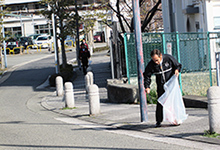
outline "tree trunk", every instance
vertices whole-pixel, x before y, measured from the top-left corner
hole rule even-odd
[[[61,44],[62,58],[62,67],[65,68],[66,68],[67,62],[65,48],[64,42],[65,38],[62,36],[60,39]],[[64,35],[63,24],[62,20],[60,20],[60,29],[61,35]]]

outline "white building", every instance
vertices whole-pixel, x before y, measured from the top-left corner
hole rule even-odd
[[[38,11],[43,9],[48,6],[45,6],[41,5],[38,3],[42,0],[4,0],[4,6],[10,8],[10,12],[11,14],[6,15],[4,18],[4,25],[5,31],[9,31],[11,32],[13,36],[19,36],[17,37],[23,36],[27,36],[33,34],[39,34],[46,33],[52,35],[53,31],[52,30],[52,25],[50,20],[46,19],[43,15],[38,13]],[[101,25],[101,21],[98,20],[94,29],[93,34],[97,32],[104,32],[105,34],[105,40],[107,36],[109,36],[110,31],[108,30],[110,29],[105,26]],[[79,16],[87,11],[82,9],[84,7],[88,4],[95,2],[99,3],[100,0],[77,0],[77,4],[78,3],[81,10],[79,8]]]
[[[46,19],[43,15],[38,15],[38,11],[47,6],[41,6],[38,2],[41,0],[19,0],[15,1],[11,0],[5,0],[5,7],[6,7],[10,8],[10,12],[11,14],[6,15],[6,17],[4,19],[4,23],[5,31],[9,31],[15,36],[26,36],[37,33],[48,33],[48,34],[52,33],[52,27],[50,21]]]
[[[220,32],[220,4],[220,0],[162,0],[163,19],[164,27],[164,31],[165,33],[174,32],[178,31],[179,33],[188,32]],[[209,35],[215,37],[215,39],[210,40],[210,46],[212,65],[211,63],[212,68],[215,68],[215,53],[216,51],[220,51],[220,33],[219,34],[215,34]]]
[[[182,32],[215,32],[220,31],[220,1],[218,0],[162,0],[162,5],[164,25],[164,31],[167,32],[172,32],[177,31],[181,33]]]

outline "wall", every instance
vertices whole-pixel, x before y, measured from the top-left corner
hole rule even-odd
[[[210,1],[206,1],[207,14],[208,30],[209,31],[213,32],[220,31],[220,28],[218,29],[213,28],[215,27],[214,24],[214,17],[220,17],[220,1],[212,0],[213,1],[208,2]]]

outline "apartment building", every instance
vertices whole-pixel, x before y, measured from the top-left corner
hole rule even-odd
[[[218,0],[162,0],[162,2],[163,18],[167,18],[163,20],[164,26],[164,31],[167,32],[176,32],[174,31],[183,32],[208,32],[206,31],[213,32],[220,31],[220,1]]]

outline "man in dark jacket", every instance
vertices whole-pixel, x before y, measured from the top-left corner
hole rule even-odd
[[[86,45],[82,44],[81,47],[79,54],[79,59],[81,60],[83,68],[84,75],[87,73],[86,70],[88,66],[88,60],[90,57],[90,53]]]
[[[182,65],[172,56],[167,54],[163,54],[157,49],[156,49],[151,52],[151,60],[147,65],[143,74],[144,76],[144,84],[146,93],[149,94],[150,92],[151,76],[154,74],[156,77],[157,90],[158,98],[165,92],[163,86],[174,74],[177,76],[178,76]],[[162,105],[158,102],[157,104],[156,111],[156,127],[160,127],[163,120],[163,109]]]

